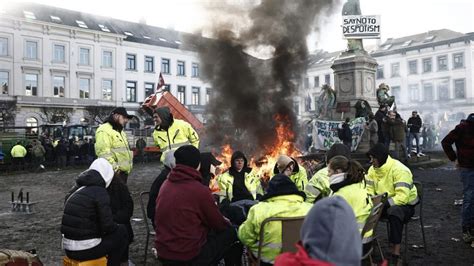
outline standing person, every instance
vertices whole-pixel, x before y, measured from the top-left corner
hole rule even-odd
[[[124,225],[127,230],[127,235],[128,235],[126,247],[122,254],[122,257],[120,258],[121,266],[129,266],[129,246],[133,241],[134,235],[130,220],[133,214],[134,207],[133,200],[126,184],[124,184],[120,177],[115,176],[112,180],[107,190],[110,200],[110,206],[112,213],[113,217],[113,221],[118,224]]]
[[[62,245],[68,257],[72,259],[81,261],[96,259],[107,255],[107,264],[110,266],[118,266],[128,243],[127,231],[125,226],[116,224],[113,220],[112,211],[110,205],[110,199],[106,189],[108,188],[114,175],[113,169],[110,163],[103,158],[99,158],[90,165],[89,169],[81,173],[76,180],[76,184],[66,199],[61,223]]]
[[[474,242],[474,113],[471,113],[466,120],[464,120],[451,131],[448,134],[442,141],[442,147],[448,158],[456,164],[460,172],[461,180],[463,184],[463,193],[462,218],[462,222],[463,240],[467,243]],[[456,153],[452,147],[454,143],[456,147]]]
[[[404,165],[400,161],[393,159],[389,156],[387,148],[383,144],[377,143],[367,154],[371,161],[372,166],[370,167],[366,176],[367,191],[371,195],[379,195],[386,192],[389,196],[383,211],[382,217],[388,217],[389,229],[389,241],[391,245],[391,255],[389,259],[390,265],[399,263],[400,257],[400,246],[402,238],[403,226],[413,215],[415,205],[419,203],[417,194],[417,190],[413,183],[413,177],[411,171]]]
[[[156,202],[155,217],[156,233],[155,244],[159,259],[162,265],[215,265],[228,254],[237,239],[236,231],[229,222],[220,212],[208,187],[202,185],[202,178],[199,171],[200,165],[200,151],[192,145],[185,145],[178,148],[174,153],[176,167],[172,169],[162,186]]]
[[[20,141],[18,141],[15,146],[11,149],[11,154],[13,166],[14,166],[18,169],[16,170],[22,170],[24,165],[24,160],[27,153],[27,150],[22,146]]]
[[[117,175],[122,179],[124,184],[127,184],[128,175],[130,174],[133,164],[133,155],[130,149],[126,133],[124,131],[124,127],[133,116],[129,115],[124,107],[118,107],[113,110],[104,124],[103,124],[97,129],[95,137],[96,141],[95,146],[95,150],[97,157],[104,158],[111,163]]]
[[[42,163],[44,162],[44,158],[46,151],[40,141],[36,140],[34,140],[33,143],[32,152],[33,156],[34,166],[35,170],[40,169],[44,169],[44,167]]]
[[[407,161],[408,157],[407,156],[407,151],[405,143],[406,143],[406,133],[405,128],[406,130],[405,122],[397,112],[393,111],[389,111],[389,116],[386,122],[390,129],[389,134],[390,138],[394,143],[394,149],[395,147],[394,155],[396,159],[401,160]],[[403,156],[402,158],[400,154],[401,149]]]
[[[199,149],[199,136],[189,123],[183,120],[178,119],[174,119],[173,115],[168,107],[159,107],[154,112],[153,117],[155,124],[155,129],[153,133],[153,138],[156,146],[160,148],[163,153],[161,157],[161,161],[163,161],[166,152],[170,150],[175,150],[181,146],[190,144]]]
[[[408,155],[409,159],[411,156],[413,141],[413,139],[415,139],[416,145],[416,152],[418,157],[425,155],[421,153],[419,142],[420,138],[420,130],[422,126],[422,120],[418,114],[416,110],[412,112],[412,117],[409,118],[407,124],[409,130],[408,149]],[[423,139],[423,142],[425,142],[425,139]]]
[[[378,132],[377,130],[378,138],[378,143],[385,143],[385,137],[386,135],[383,129],[383,126],[384,120],[387,114],[387,106],[383,105],[379,107],[379,108],[375,114],[375,115],[374,119],[376,120],[378,127]]]
[[[350,150],[352,147],[352,134],[349,123],[350,122],[350,118],[346,118],[344,122],[342,124],[340,129],[338,129],[338,136],[341,141],[342,141],[344,145],[348,146]]]
[[[368,117],[369,119],[366,129],[368,130],[369,137],[369,141],[370,147],[371,149],[377,142],[378,144],[378,124],[375,118],[374,114],[370,113]]]
[[[68,147],[66,143],[65,139],[61,138],[57,144],[54,151],[55,151],[55,155],[56,159],[57,170],[60,170],[65,168],[67,163],[67,159]]]

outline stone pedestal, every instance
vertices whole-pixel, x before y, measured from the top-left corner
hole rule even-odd
[[[366,100],[370,105],[374,114],[378,107],[376,96],[376,84],[375,75],[378,62],[365,52],[347,53],[349,52],[343,53],[336,59],[331,67],[334,71],[335,87],[337,97],[336,104],[336,108],[332,116],[337,119],[341,119],[343,111],[344,113],[344,118],[349,116],[352,120],[355,116],[355,105],[358,100]]]

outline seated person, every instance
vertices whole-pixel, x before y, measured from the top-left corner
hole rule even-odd
[[[277,162],[274,168],[274,174],[284,174],[288,176],[295,184],[300,191],[304,191],[305,186],[308,182],[306,170],[303,166],[299,165],[295,159],[285,155],[280,155],[277,160]]]
[[[351,208],[343,198],[338,196],[334,196],[317,201],[307,215],[303,223],[300,233],[300,237],[301,241],[297,244],[298,251],[295,253],[284,253],[278,256],[275,261],[275,266],[285,266],[289,265],[296,266],[319,266],[342,265],[361,265],[362,247],[361,240],[355,217]]]
[[[62,244],[68,257],[75,260],[83,261],[96,259],[107,255],[108,264],[113,266],[120,265],[121,260],[128,245],[128,235],[125,226],[116,224],[113,219],[109,196],[106,189],[110,184],[114,175],[113,167],[106,159],[100,158],[94,161],[89,168],[78,176],[74,187],[66,198],[63,217],[61,222]]]
[[[200,151],[192,145],[185,145],[178,148],[174,153],[176,164],[164,182],[157,197],[155,215],[156,234],[155,245],[160,262],[164,265],[211,265],[216,264],[227,255],[232,246],[237,240],[236,230],[231,226],[229,221],[221,214],[208,187],[203,185],[200,170]]]
[[[261,224],[266,218],[275,217],[291,217],[304,216],[310,209],[313,205],[304,202],[305,198],[304,192],[298,190],[295,184],[291,181],[289,177],[282,174],[278,174],[270,179],[269,186],[265,195],[261,199],[259,203],[251,207],[246,221],[239,227],[238,235],[241,242],[249,248],[253,255],[257,256]],[[273,264],[275,258],[281,251],[282,235],[280,222],[271,222],[265,226],[266,235],[262,251],[262,261],[261,265]]]
[[[317,171],[309,181],[305,188],[306,198],[306,202],[313,203],[318,200],[322,198],[330,196],[332,193],[329,182],[328,170],[327,166]],[[326,154],[326,164],[328,164],[331,158],[335,156],[340,155],[344,156],[349,159],[351,159],[350,150],[345,144],[337,143],[333,144]]]
[[[330,187],[333,192],[333,195],[338,195],[345,199],[354,212],[360,233],[361,232],[373,207],[371,198],[368,194],[364,180],[365,172],[364,168],[356,160],[350,160],[343,156],[338,155],[329,160],[328,171]],[[364,234],[363,243],[369,243],[372,235],[372,230]]]
[[[410,169],[399,161],[394,159],[389,156],[388,150],[383,144],[379,143],[371,148],[367,154],[370,158],[372,165],[369,169],[366,178],[367,190],[370,195],[379,195],[387,192],[388,198],[381,217],[387,217],[389,222],[389,241],[392,246],[391,255],[388,263],[398,265],[400,256],[400,247],[403,230],[403,225],[414,215],[414,206],[419,202],[417,194],[417,190],[413,183],[413,177]]]

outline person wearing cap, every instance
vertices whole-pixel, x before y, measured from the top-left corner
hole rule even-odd
[[[153,138],[156,146],[158,146],[162,152],[161,161],[163,161],[167,151],[174,150],[181,146],[190,144],[199,149],[199,136],[190,124],[186,121],[174,118],[169,108],[170,107],[160,107],[155,110],[153,114],[153,118],[155,123],[155,129],[153,133]]]
[[[104,158],[111,163],[115,172],[123,181],[126,184],[133,165],[133,155],[130,149],[126,133],[124,131],[124,127],[133,116],[129,115],[124,107],[119,107],[114,109],[104,123],[100,126],[98,128],[95,135],[96,142],[95,143],[95,150],[97,157]]]
[[[265,219],[273,217],[292,217],[305,216],[312,206],[311,204],[304,202],[305,198],[304,192],[298,190],[293,181],[287,176],[283,174],[278,174],[271,178],[269,184],[266,194],[262,196],[259,203],[251,207],[247,218],[243,224],[239,227],[238,236],[241,242],[248,247],[254,256],[257,256],[261,225]],[[264,243],[261,254],[261,265],[266,265],[273,264],[276,256],[280,254],[282,246],[282,234],[280,222],[275,222],[265,225],[265,236]]]
[[[277,160],[276,164],[274,168],[274,174],[284,174],[288,176],[295,184],[300,191],[304,191],[305,186],[308,182],[306,170],[303,166],[299,165],[295,159],[285,155],[280,155]]]
[[[474,242],[474,113],[471,113],[466,120],[462,120],[442,141],[442,147],[448,158],[456,164],[460,172],[461,180],[463,184],[463,193],[462,218],[462,222],[463,240],[467,243]],[[452,147],[453,143],[456,147],[456,153]]]
[[[306,195],[306,202],[313,203],[322,198],[330,196],[332,192],[330,188],[329,178],[327,164],[329,163],[330,159],[338,155],[341,155],[351,160],[351,154],[350,150],[346,145],[339,143],[334,143],[331,147],[327,152],[325,161],[327,166],[323,168],[316,172],[305,187],[304,191]]]
[[[382,216],[388,218],[389,228],[389,241],[392,245],[391,254],[389,261],[395,264],[398,263],[400,255],[400,244],[402,239],[403,225],[413,216],[415,205],[419,203],[416,186],[414,186],[412,172],[403,163],[389,156],[388,150],[383,144],[378,143],[368,151],[367,155],[369,156],[372,166],[370,167],[366,176],[366,186],[367,190],[370,195],[378,195],[388,193],[388,198]]]
[[[60,230],[62,234],[62,246],[69,258],[80,261],[96,259],[107,255],[107,264],[114,266],[119,265],[128,245],[128,236],[126,226],[115,223],[110,204],[110,200],[107,189],[111,183],[114,176],[114,171],[112,166],[108,161],[103,158],[98,158],[90,165],[89,169],[81,173],[76,179],[76,184],[69,193],[66,198],[61,224]]]
[[[237,239],[236,231],[229,222],[220,212],[208,187],[203,185],[200,170],[200,151],[192,145],[185,145],[178,148],[174,153],[176,166],[171,171],[161,188],[156,201],[155,218],[155,230],[156,234],[155,245],[160,262],[164,265],[212,265],[216,264],[225,257]]]
[[[289,265],[296,266],[320,266],[343,265],[361,265],[362,249],[362,243],[354,214],[351,208],[343,198],[339,196],[335,196],[320,200],[315,204],[308,213],[302,225],[300,232],[300,237],[301,241],[297,244],[297,253],[284,253],[278,256],[275,261],[275,266],[285,266]]]
[[[424,155],[425,154],[421,153],[419,142],[420,136],[420,130],[422,126],[422,120],[418,114],[419,113],[415,110],[416,111],[412,111],[412,117],[409,118],[407,122],[407,126],[409,130],[408,151],[408,156],[410,159],[411,155],[412,147],[413,143],[413,139],[415,139],[417,156],[419,157]]]

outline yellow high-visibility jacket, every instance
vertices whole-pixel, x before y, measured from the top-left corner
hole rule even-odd
[[[295,184],[299,191],[304,191],[305,187],[308,182],[306,170],[304,167],[298,164],[298,168],[299,168],[298,172],[291,175],[290,178]]]
[[[126,133],[122,130],[121,132],[114,130],[111,124],[107,122],[98,127],[95,137],[96,138],[95,149],[96,155],[100,158],[104,158],[112,164],[114,171],[120,170],[128,174],[131,172],[133,164],[133,155],[130,149],[127,138]]]
[[[283,195],[273,197],[259,203],[251,207],[246,221],[239,227],[238,236],[240,240],[244,245],[248,246],[255,256],[257,255],[260,230],[261,225],[264,220],[271,217],[290,217],[305,216],[313,205],[305,202],[301,196],[297,195]],[[269,263],[273,263],[276,256],[277,256],[281,253],[282,241],[281,222],[271,222],[265,225],[265,231],[264,244],[262,250],[262,261]]]
[[[11,156],[14,158],[24,158],[26,156],[27,152],[27,150],[22,145],[18,144],[14,146],[11,151]]]
[[[418,203],[418,199],[416,187],[413,184],[413,179],[411,171],[407,167],[397,160],[392,159],[389,155],[386,163],[379,168],[370,167],[366,176],[367,191],[371,195],[378,195],[387,192],[388,194],[388,202],[390,206],[397,205],[399,206],[404,205],[414,205]]]
[[[230,201],[232,201],[233,195],[233,186],[234,178],[228,171],[218,176],[217,177],[217,182],[219,187],[219,191],[218,193],[219,197],[219,201],[222,202],[222,200],[227,198]],[[252,172],[244,174],[245,178],[244,179],[245,185],[248,190],[252,195],[254,200],[256,200],[257,194],[263,195],[263,189],[261,185],[260,179]]]
[[[175,150],[181,146],[190,144],[199,149],[199,136],[189,123],[185,121],[177,119],[174,119],[173,124],[166,130],[159,130],[155,129],[153,133],[153,138],[156,146],[160,148],[163,153],[161,157],[161,161],[163,161],[165,152],[171,150]]]
[[[361,232],[368,218],[373,207],[373,204],[370,196],[368,193],[364,183],[360,182],[354,184],[348,185],[337,190],[333,195],[338,195],[345,199],[348,204],[350,205],[354,212],[358,226],[360,232]],[[364,236],[364,239],[368,239],[373,233],[372,231],[368,231]]]
[[[319,198],[329,197],[332,193],[330,187],[328,173],[328,169],[329,168],[325,167],[316,172],[305,187],[304,191],[306,195],[306,202],[313,203]]]

